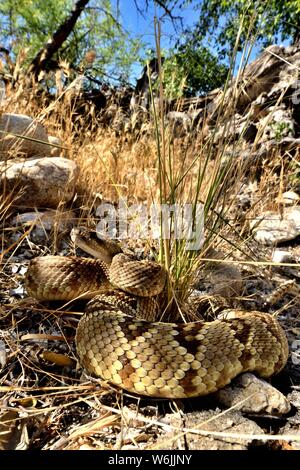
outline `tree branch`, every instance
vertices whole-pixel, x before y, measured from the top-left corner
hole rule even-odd
[[[30,64],[29,71],[33,73],[36,79],[40,72],[46,69],[48,63],[49,63],[53,56],[60,48],[63,43],[68,37],[72,31],[75,25],[77,20],[87,4],[88,4],[89,0],[77,0],[76,4],[70,14],[62,24],[58,28],[54,33],[52,37],[43,47],[37,54]]]
[[[165,14],[166,15],[172,20],[173,24],[174,24],[176,20],[182,20],[182,17],[178,16],[174,16],[172,13],[172,10],[178,2],[178,0],[176,0],[172,8],[168,8],[165,1],[163,0],[153,0],[154,5],[155,3],[164,10]],[[138,0],[134,0],[135,5],[138,12],[139,13],[144,17],[144,8],[141,8],[138,3]],[[146,0],[146,11],[148,10],[149,6],[149,0]]]

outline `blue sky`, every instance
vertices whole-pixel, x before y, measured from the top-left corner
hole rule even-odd
[[[168,48],[176,41],[178,32],[176,32],[172,23],[171,19],[165,16],[163,10],[160,8],[156,8],[153,6],[153,2],[149,1],[149,8],[146,14],[143,16],[137,11],[134,0],[120,0],[118,2],[120,9],[124,27],[134,35],[138,34],[142,36],[145,42],[148,42],[154,46],[154,19],[155,15],[161,19],[162,30],[163,32],[162,43],[162,47]],[[177,16],[182,16],[184,26],[191,26],[197,21],[197,15],[190,5],[190,7],[183,10],[175,9],[172,13]],[[144,3],[140,1],[140,6]],[[117,4],[116,0],[112,2]]]
[[[140,36],[149,48],[155,49],[154,26],[154,20],[155,14],[161,21],[161,25],[162,35],[161,46],[163,49],[167,49],[173,46],[178,38],[179,32],[175,30],[174,26],[170,18],[166,17],[163,10],[160,8],[155,8],[152,1],[149,0],[149,7],[147,13],[141,15],[137,10],[134,0],[112,0],[113,7],[118,4],[120,11],[122,21],[121,22],[125,29],[133,36]],[[183,10],[175,9],[173,11],[174,16],[181,16],[183,25],[184,27],[191,26],[197,21],[197,15],[191,6]],[[134,71],[135,76],[140,74],[141,67],[137,66]],[[138,0],[141,7],[145,2]]]
[[[149,48],[155,49],[154,30],[154,16],[161,18],[164,12],[161,8],[154,8],[152,0],[149,0],[149,7],[147,12],[142,16],[137,10],[134,0],[112,0],[113,6],[118,5],[120,9],[121,18],[121,22],[127,31],[131,33],[132,36],[140,35],[145,43],[149,44]],[[161,20],[162,37],[161,46],[163,49],[167,49],[173,45],[179,37],[180,31],[175,30],[171,20],[165,16]],[[191,5],[187,8],[180,10],[178,7],[172,10],[173,15],[182,17],[182,22],[184,27],[192,26],[196,22],[198,17],[196,12]],[[252,50],[250,57],[250,63],[258,56],[261,51],[260,47],[255,46]],[[132,79],[140,74],[141,66],[136,66],[133,70],[133,74]],[[140,6],[147,3],[141,0],[136,0]],[[239,61],[239,55],[237,58],[237,64]]]

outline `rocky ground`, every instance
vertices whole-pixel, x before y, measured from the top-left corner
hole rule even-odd
[[[30,258],[53,252],[53,236],[55,232],[57,255],[75,254],[69,239],[70,226],[76,223],[76,213],[62,214],[59,222],[57,214],[49,212],[34,226],[30,224],[35,213],[12,218],[10,226],[15,228],[8,232],[9,246],[13,247],[9,256],[5,257],[0,283],[1,302],[0,321],[0,357],[2,369],[0,390],[2,395],[1,427],[9,432],[0,438],[1,448],[60,449],[96,448],[111,449],[242,449],[265,446],[272,449],[299,448],[300,402],[299,342],[300,334],[299,304],[300,281],[296,263],[299,263],[299,247],[296,240],[279,248],[260,247],[266,257],[290,261],[286,266],[256,266],[240,263],[234,266],[242,283],[242,294],[239,301],[245,309],[276,313],[288,336],[291,355],[287,366],[280,376],[271,380],[273,387],[247,373],[220,392],[204,398],[177,401],[140,399],[114,389],[108,385],[85,376],[77,364],[74,337],[77,323],[84,307],[83,303],[60,304],[50,303],[42,305],[27,296],[24,286],[24,277]],[[196,287],[208,291],[214,282],[206,279],[206,283]],[[257,250],[258,244],[254,239],[251,246]],[[232,276],[228,282],[232,285]]]

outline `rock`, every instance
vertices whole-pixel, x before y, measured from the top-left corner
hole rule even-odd
[[[280,214],[274,211],[267,211],[255,219],[250,223],[250,227],[253,233],[255,240],[264,245],[272,245],[291,240],[300,235],[300,206],[290,207],[285,209],[282,218]]]
[[[54,157],[46,157],[44,158],[31,158],[24,161],[17,161],[9,160],[5,163],[0,163],[0,189],[8,194],[16,194],[13,205],[17,207],[57,207],[60,202],[68,202],[73,196],[78,175],[78,168],[75,162],[64,158]]]
[[[62,231],[70,228],[74,225],[76,220],[76,216],[74,212],[70,211],[66,211],[64,212],[52,210],[49,210],[44,212],[36,211],[23,213],[16,216],[11,220],[11,224],[16,226],[21,225],[29,226],[34,224],[36,228],[45,231],[51,231],[55,226],[58,231]]]
[[[285,251],[276,249],[273,254],[272,257],[272,262],[277,263],[289,263],[293,262],[294,259],[292,255],[289,251]]]
[[[267,115],[268,111],[268,105],[266,104],[267,100],[267,92],[263,92],[251,103],[249,111],[247,114],[248,119],[251,120],[255,121],[255,122],[260,119]]]
[[[291,404],[300,411],[300,391],[296,389],[297,390],[293,390],[287,397]],[[300,419],[300,416],[299,417]]]
[[[50,155],[51,149],[49,146],[39,142],[16,137],[11,134],[16,134],[38,140],[43,142],[48,143],[48,136],[44,127],[35,120],[28,116],[19,114],[3,114],[0,118],[0,131],[5,131],[10,134],[4,134],[0,133],[0,160],[9,158],[13,158],[16,156],[24,156],[28,157],[33,156],[37,156]]]
[[[263,53],[254,61],[247,66],[239,85],[243,91],[238,96],[238,101],[235,108],[242,114],[249,102],[253,101],[262,93],[268,94],[268,107],[271,103],[276,101],[274,98],[284,92],[288,92],[288,89],[293,81],[291,77],[294,77],[296,82],[298,75],[298,69],[300,62],[299,46],[288,47],[272,45],[265,49]],[[230,88],[227,92],[229,94]],[[273,100],[270,99],[272,96]]]
[[[223,405],[229,408],[235,405],[235,409],[247,413],[276,415],[276,416],[285,414],[289,412],[291,407],[288,401],[281,392],[280,392],[268,383],[250,373],[244,373],[236,379],[229,385],[220,390],[215,394],[219,402]]]
[[[243,219],[244,217],[245,212],[250,208],[252,204],[258,189],[257,181],[252,181],[254,182],[250,182],[242,184],[238,193],[236,196],[236,203],[238,210],[238,216]]]
[[[217,144],[221,141],[226,141],[226,146],[230,142],[234,142],[240,140],[241,136],[244,140],[244,141],[253,143],[256,137],[257,133],[257,127],[253,122],[249,121],[247,116],[240,116],[239,114],[235,114],[235,115],[228,126],[228,122],[224,126],[220,126],[214,135],[214,144]]]
[[[59,147],[61,147],[62,145],[62,143],[60,139],[54,136],[48,136],[49,143],[59,146],[57,147],[51,146],[50,149],[50,155],[54,157],[54,156],[59,157],[61,152],[61,150]]]
[[[286,436],[286,435],[290,436],[290,440],[288,441],[290,444],[292,448],[292,450],[300,450],[300,412],[298,411],[295,415],[289,418],[288,421],[284,427],[280,430],[279,434]],[[292,439],[294,435],[295,439]]]
[[[49,239],[49,232],[53,230],[57,234],[70,229],[74,226],[77,220],[74,212],[71,211],[49,210],[44,212],[36,211],[19,214],[11,220],[11,225],[16,226],[31,227],[30,232],[28,235],[29,240],[37,245],[46,244]]]
[[[206,262],[204,266],[200,268],[194,287],[196,289],[210,295],[215,296],[229,297],[241,295],[244,287],[244,283],[242,277],[240,268],[234,264],[230,264],[230,260],[229,262]],[[207,256],[207,258],[222,260],[223,256],[221,252],[211,249]]]
[[[162,420],[176,429],[167,431],[154,447],[157,449],[166,449],[179,450],[188,448],[190,450],[246,450],[248,446],[256,440],[258,436],[264,434],[263,430],[254,422],[244,417],[238,411],[229,411],[224,414],[219,410],[205,411],[186,413],[183,420],[179,413],[166,415]]]
[[[295,205],[299,202],[300,198],[298,194],[296,192],[292,191],[287,191],[282,194],[281,198],[277,198],[277,202],[282,203],[286,205]]]
[[[2,370],[5,366],[7,362],[6,346],[4,342],[5,341],[0,340],[0,370]]]
[[[279,106],[277,105],[269,108],[268,114],[265,118],[261,119],[259,125],[263,132],[261,142],[267,140],[275,139],[275,141],[279,142],[286,138],[295,138],[295,127],[296,123],[292,116],[292,110],[286,108],[286,107],[283,103]]]
[[[0,104],[4,102],[6,94],[5,86],[5,82],[1,79],[0,80]]]
[[[246,67],[241,78],[235,78],[231,80],[223,93],[215,95],[207,107],[205,120],[209,126],[210,134],[217,148],[222,141],[227,142],[221,160],[224,165],[238,153],[242,164],[254,165],[266,158],[271,158],[274,154],[281,155],[285,154],[287,160],[292,157],[298,151],[300,142],[299,133],[300,111],[299,102],[299,82],[300,48],[298,44],[292,47],[288,47],[272,45],[265,49],[260,56]],[[231,111],[231,104],[236,98],[235,115]],[[233,145],[237,140],[241,145]]]
[[[191,119],[186,113],[178,111],[170,111],[166,116],[166,123],[168,123],[168,126],[170,134],[174,137],[182,137],[186,135],[190,132],[192,123]]]
[[[260,160],[265,159],[271,157],[276,152],[282,154],[286,152],[292,152],[296,151],[299,147],[300,143],[300,138],[284,137],[280,140],[273,139],[261,142],[260,143],[260,147],[256,154],[256,159]]]

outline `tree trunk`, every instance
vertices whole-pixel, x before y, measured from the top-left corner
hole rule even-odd
[[[75,25],[77,20],[87,4],[88,4],[89,0],[78,0],[70,14],[62,24],[58,28],[54,33],[52,37],[43,47],[37,54],[30,64],[29,71],[34,74],[37,79],[40,72],[46,69],[47,65],[50,61],[55,53],[56,53],[72,31]]]
[[[292,44],[296,46],[300,45],[300,13],[296,15],[295,20],[295,29],[293,37],[293,42]]]

